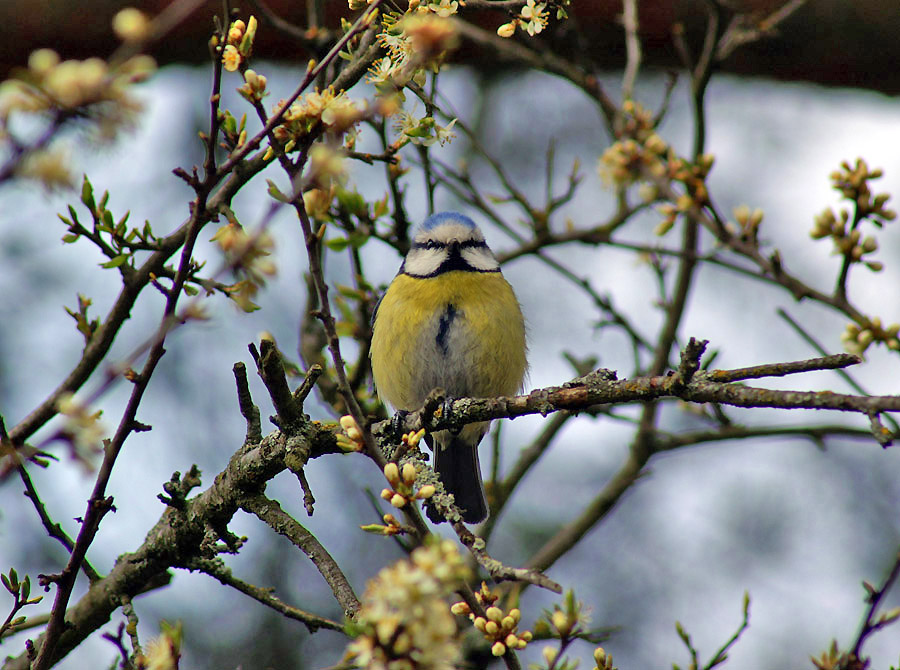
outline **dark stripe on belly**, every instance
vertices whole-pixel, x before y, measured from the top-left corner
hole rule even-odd
[[[457,315],[457,311],[453,304],[448,304],[444,312],[440,318],[438,332],[436,338],[436,343],[445,357],[448,353],[448,343],[450,329],[453,322]]]

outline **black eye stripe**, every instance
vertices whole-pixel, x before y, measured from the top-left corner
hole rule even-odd
[[[425,242],[416,242],[411,245],[411,248],[416,249],[427,249],[431,250],[436,249],[445,249],[449,246],[448,243],[436,241],[437,240],[429,240]],[[487,245],[485,241],[473,240],[466,240],[458,244],[461,249],[478,248],[482,248],[486,249]]]

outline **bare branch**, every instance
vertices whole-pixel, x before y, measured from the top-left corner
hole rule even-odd
[[[305,625],[310,633],[314,633],[319,629],[342,631],[344,627],[342,623],[336,622],[291,606],[274,596],[271,589],[258,587],[243,581],[235,577],[230,569],[219,558],[207,559],[197,557],[186,566],[189,570],[198,570],[215,578],[221,583],[234,589],[289,618],[299,621]]]

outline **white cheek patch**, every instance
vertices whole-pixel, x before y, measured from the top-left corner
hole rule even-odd
[[[410,275],[419,276],[426,276],[434,274],[448,258],[448,252],[444,249],[413,248],[407,255],[404,265],[404,272]]]
[[[495,271],[499,269],[499,264],[489,249],[482,247],[480,248],[462,248],[461,255],[463,260],[471,266],[474,270],[485,272]]]

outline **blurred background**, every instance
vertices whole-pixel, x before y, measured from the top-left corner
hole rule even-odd
[[[900,450],[883,450],[872,440],[829,440],[823,448],[801,439],[769,438],[694,447],[659,455],[613,513],[547,573],[592,607],[593,625],[613,630],[606,646],[622,670],[689,664],[674,623],[681,622],[706,660],[740,625],[742,593],[751,592],[751,626],[729,655],[730,670],[802,668],[836,638],[845,646],[854,639],[864,611],[862,580],[880,583],[900,546]],[[828,290],[841,264],[828,241],[809,240],[814,215],[839,203],[827,176],[843,161],[862,157],[885,171],[878,190],[900,194],[900,139],[899,6],[893,2],[812,0],[780,27],[779,35],[737,52],[713,80],[708,93],[708,150],[717,155],[709,186],[723,212],[743,203],[766,211],[761,235],[807,283]],[[272,225],[278,274],[257,300],[262,309],[246,315],[218,297],[205,302],[212,318],[174,332],[137,418],[154,429],[130,437],[110,485],[117,512],[105,518],[88,558],[102,574],[122,552],[134,550],[164,509],[156,497],[173,472],[198,464],[207,486],[244,439],[230,367],[265,330],[292,356],[305,306],[305,253],[298,223],[284,210]],[[84,341],[64,309],[83,293],[103,315],[118,290],[90,244],[61,245],[64,226],[55,215],[78,202],[77,193],[47,194],[34,185],[4,186],[0,193],[0,413],[12,427],[45,397],[78,358]],[[593,225],[613,213],[615,201],[596,173],[597,160],[609,143],[595,106],[579,91],[555,77],[527,72],[507,73],[464,45],[458,62],[442,77],[445,96],[458,117],[474,127],[525,193],[542,190],[547,149],[553,141],[559,182],[577,159],[585,180],[564,214],[577,225]],[[188,217],[189,190],[170,170],[200,164],[211,69],[204,61],[214,3],[207,3],[159,48],[160,72],[139,90],[146,108],[135,130],[102,147],[70,138],[75,173],[87,173],[97,192],[110,191],[109,209],[167,233]],[[203,575],[176,572],[171,585],[134,601],[145,639],[157,632],[159,619],[184,621],[186,645],[182,668],[323,668],[339,662],[346,639],[328,631],[313,635]],[[783,307],[836,354],[845,320],[746,277],[705,265],[691,297],[681,335],[708,339],[721,368],[808,358],[817,355],[775,311]],[[626,456],[633,428],[627,421],[583,418],[573,421],[511,500],[488,550],[504,563],[520,565],[599,491]],[[530,329],[531,388],[561,383],[575,374],[561,354],[598,357],[600,365],[630,375],[633,356],[623,335],[597,325],[602,318],[590,301],[533,258],[521,258],[503,267],[520,298]],[[315,516],[306,519],[295,478],[285,472],[267,489],[337,557],[360,595],[368,578],[402,553],[391,543],[356,530],[379,519],[364,492],[381,490],[383,478],[363,456],[331,456],[309,464],[308,477],[318,501]],[[67,58],[110,53],[109,19],[124,3],[7,2],[0,58],[6,68],[23,63],[31,49],[50,45]],[[320,576],[300,553],[253,518],[238,516],[231,528],[250,542],[227,562],[239,578],[268,587],[290,604],[334,618],[342,616]],[[589,281],[648,335],[661,321],[656,278],[646,263],[622,249],[571,246],[549,254]],[[0,569],[35,575],[60,570],[66,555],[43,531],[16,478],[0,481]],[[675,19],[700,28],[701,2],[641,2],[647,62],[635,97],[654,109],[662,102],[666,68],[677,65],[667,36]],[[855,271],[849,296],[865,313],[900,322],[900,236],[895,223],[878,234],[884,272]],[[53,517],[73,534],[94,478],[60,448],[61,463],[31,473]],[[290,93],[302,75],[309,53],[261,20],[255,69],[268,77],[273,101]],[[596,31],[592,47],[610,53],[602,84],[617,97],[623,61],[617,2],[576,2],[572,14]],[[158,325],[163,297],[148,293],[115,342],[110,362],[123,359]],[[873,394],[897,394],[898,358],[878,348],[852,374]],[[865,429],[865,420],[820,412],[729,411],[739,423],[777,425],[842,422]],[[686,84],[680,83],[659,133],[683,153],[690,152],[692,127]],[[543,419],[531,416],[501,425],[502,468],[540,431]],[[96,635],[59,664],[60,668],[110,667],[117,651]],[[234,202],[237,218],[252,227],[270,207],[264,182],[257,178]],[[401,259],[375,241],[363,249],[369,280],[381,286],[391,280]],[[811,373],[759,384],[776,388],[851,390],[834,373]],[[897,662],[900,649],[896,628],[872,636],[865,648],[877,669]],[[352,181],[365,196],[378,199],[386,191],[380,167],[352,171]],[[118,385],[99,402],[107,427],[115,427],[130,389]],[[651,212],[629,224],[622,238],[652,244],[659,216]],[[523,619],[529,623],[558,597],[530,588],[522,599]],[[408,182],[408,211],[420,220],[428,214],[424,194],[414,175]],[[695,427],[695,418],[672,405],[661,422],[672,433]],[[238,116],[249,107],[233,91],[241,83],[236,74],[225,80],[225,105]],[[331,284],[350,283],[344,256],[334,255],[326,270]],[[467,143],[460,139],[437,151],[442,161],[471,159]],[[195,254],[215,268],[221,260],[208,230]],[[498,254],[514,246],[502,231],[486,226],[488,242]],[[303,25],[301,6],[271,1],[271,10]],[[20,654],[25,634],[0,644],[3,656]],[[262,384],[250,381],[264,417],[271,413]],[[493,175],[475,161],[472,172],[491,193]],[[439,188],[438,209],[459,208],[460,204]],[[591,646],[572,648],[589,668]],[[323,406],[308,405],[313,418],[330,418]],[[900,590],[893,590],[884,607],[900,606]],[[536,659],[541,647],[533,644],[524,657]],[[370,93],[361,85],[350,96],[359,99]],[[335,15],[347,14],[344,3],[333,3]],[[153,13],[166,2],[139,5]]]

